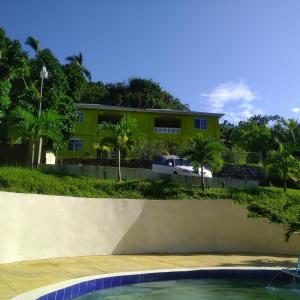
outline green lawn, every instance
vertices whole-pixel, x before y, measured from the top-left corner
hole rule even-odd
[[[286,197],[282,189],[278,188],[272,188],[260,187],[256,189],[247,190],[226,188],[216,188],[208,189],[203,192],[200,187],[189,187],[158,181],[135,180],[125,181],[121,183],[111,180],[85,177],[60,176],[52,174],[45,174],[38,170],[34,170],[16,167],[0,167],[0,190],[4,191],[56,195],[63,195],[80,197],[117,198],[146,199],[177,199],[188,200],[193,199],[197,200],[208,199],[231,199],[238,203],[247,205],[249,211],[249,215],[253,217],[266,217],[272,222],[285,224],[287,235],[292,232],[300,230],[300,190],[289,189]]]

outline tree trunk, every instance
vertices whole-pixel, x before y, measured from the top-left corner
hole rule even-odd
[[[295,135],[293,129],[291,129],[291,133],[293,138],[294,143],[296,144],[296,140]]]
[[[41,163],[42,149],[42,139],[40,136],[38,146],[38,156],[37,165],[38,167]]]
[[[287,183],[285,179],[283,182],[284,186],[284,191],[286,195],[287,192]]]
[[[118,146],[117,152],[118,150],[118,180],[120,183],[122,179],[121,176],[121,151],[119,147]]]
[[[23,75],[22,78],[26,89],[28,89],[28,87],[25,79]]]
[[[32,148],[31,163],[31,167],[33,168],[34,167],[35,159],[35,142],[32,143]]]
[[[204,173],[204,168],[202,164],[201,167],[201,187],[203,192],[205,189]]]

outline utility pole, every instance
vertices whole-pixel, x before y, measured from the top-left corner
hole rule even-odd
[[[47,79],[48,77],[48,72],[45,66],[44,65],[40,73],[41,82],[40,95],[39,105],[38,112],[38,116],[40,119],[42,109],[42,105],[43,91],[43,85],[44,79]],[[39,166],[41,162],[42,143],[42,137],[40,137],[39,140],[38,153],[38,157],[37,166]]]

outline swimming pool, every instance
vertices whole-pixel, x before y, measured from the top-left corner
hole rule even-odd
[[[251,267],[241,268],[223,267],[225,268],[205,268],[157,270],[139,272],[119,273],[85,277],[43,288],[16,297],[15,300],[35,299],[40,300],[68,300],[72,299],[81,300],[100,300],[108,299],[112,300],[116,299],[136,299],[132,297],[137,293],[141,299],[150,300],[151,294],[156,296],[153,299],[195,299],[193,295],[202,293],[204,297],[207,293],[211,293],[216,290],[219,294],[211,295],[209,299],[216,299],[225,298],[226,294],[231,295],[236,292],[241,292],[243,296],[237,296],[236,299],[267,299],[294,299],[300,299],[300,290],[299,281],[294,280],[290,275],[282,272],[280,268],[255,268]],[[182,298],[171,295],[177,294],[188,293]],[[246,294],[253,298],[245,298]],[[133,293],[130,297],[128,291]],[[249,290],[254,294],[250,296]],[[277,293],[281,298],[276,298]],[[262,296],[257,298],[260,293]],[[156,293],[162,293],[161,296]],[[235,299],[231,296],[229,299]],[[143,290],[144,294],[140,294]]]
[[[79,300],[155,300],[196,300],[200,299],[219,300],[245,299],[249,300],[256,299],[282,299],[299,300],[300,296],[300,284],[295,282],[288,281],[282,282],[275,282],[271,285],[268,285],[268,280],[262,279],[185,279],[183,280],[173,281],[153,282],[141,283],[133,285],[121,286],[92,293],[89,295],[77,298]]]

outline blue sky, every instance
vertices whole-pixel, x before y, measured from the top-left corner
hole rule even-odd
[[[126,80],[132,76],[150,78],[160,83],[164,88],[190,105],[193,110],[222,112],[226,113],[226,118],[232,121],[244,119],[255,113],[279,114],[289,118],[300,118],[300,0],[132,0],[54,0],[50,1],[30,0],[1,0],[0,9],[0,24],[11,38],[23,41],[30,35],[39,39],[43,48],[49,47],[63,63],[65,57],[79,52],[83,53],[86,66],[91,70],[94,81],[113,82]]]

